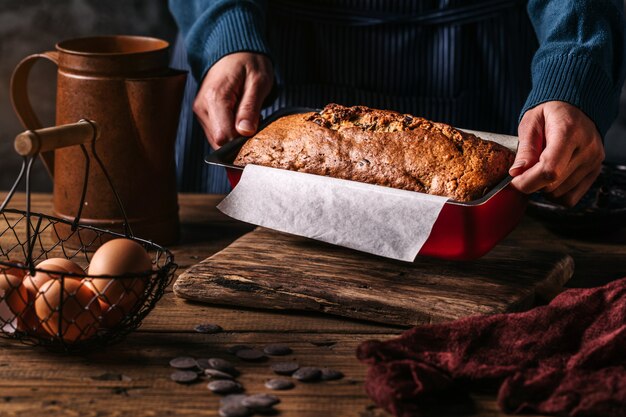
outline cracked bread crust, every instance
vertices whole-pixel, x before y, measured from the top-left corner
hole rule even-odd
[[[329,104],[321,112],[289,115],[276,120],[246,142],[233,163],[239,166],[253,164],[304,172],[443,196],[465,202],[480,198],[504,178],[514,159],[514,153],[504,146],[485,140],[442,123],[436,123],[422,118],[390,111],[373,109],[363,106],[346,107],[336,104]]]

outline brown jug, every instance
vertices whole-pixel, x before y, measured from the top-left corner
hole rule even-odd
[[[187,73],[168,68],[168,43],[160,39],[132,36],[101,36],[61,41],[56,46],[56,50],[28,56],[15,67],[11,82],[11,98],[16,112],[25,128],[34,130],[42,127],[29,102],[27,90],[27,80],[31,67],[40,58],[49,60],[58,65],[56,101],[56,125],[75,123],[83,118],[97,122],[100,137],[95,144],[97,153],[105,166],[124,207],[134,235],[164,245],[174,243],[179,237],[179,222],[175,172],[174,147],[180,109]],[[74,146],[40,154],[54,180],[53,200],[54,216],[73,221],[80,203],[85,170],[85,158],[80,147]],[[96,164],[90,164],[87,192],[80,220],[81,224],[122,232],[124,219],[104,175]]]

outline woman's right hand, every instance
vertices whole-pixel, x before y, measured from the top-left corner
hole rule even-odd
[[[274,75],[272,63],[268,57],[262,54],[247,52],[238,52],[223,57],[212,66],[203,80],[193,105],[193,110],[202,126],[211,146],[216,149],[238,136],[251,136],[257,131],[262,103],[269,94],[273,86]]]

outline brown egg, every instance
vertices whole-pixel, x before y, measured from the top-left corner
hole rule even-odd
[[[88,271],[89,277],[84,280],[87,286],[98,294],[103,315],[102,326],[111,328],[117,324],[127,315],[135,311],[140,305],[148,278],[144,276],[133,277],[132,273],[144,273],[152,270],[151,258],[145,249],[138,243],[129,239],[114,239],[101,246],[92,257]],[[123,275],[128,277],[126,278],[95,278],[100,275],[117,276]]]
[[[4,271],[4,273],[16,276],[20,278],[23,278],[26,274],[27,271],[24,269],[15,267],[11,267],[3,265],[0,265],[0,276]],[[21,262],[15,260],[9,259],[7,260],[2,262],[6,262],[14,264],[23,266],[24,264]]]
[[[27,305],[23,311],[20,322],[18,324],[19,328],[31,334],[42,336],[47,336],[47,332],[42,327],[35,312],[35,301],[38,293],[45,283],[55,279],[60,279],[63,273],[68,272],[60,266],[50,264],[52,265],[46,265],[46,270],[58,272],[58,274],[52,273],[36,272],[34,276],[27,274],[24,279],[23,285],[26,290],[28,299]]]
[[[28,296],[28,303],[22,314],[22,319],[19,325],[20,329],[33,334],[42,335],[47,335],[47,332],[43,330],[35,312],[35,301],[40,290],[46,282],[56,279],[60,279],[64,273],[70,272],[78,274],[84,274],[84,271],[75,263],[63,258],[51,258],[38,263],[35,268],[51,271],[48,273],[39,271],[33,276],[27,274],[24,279],[23,284],[26,289]]]
[[[54,272],[65,273],[65,272],[84,275],[83,269],[75,263],[69,260],[62,258],[51,258],[46,260],[45,260],[36,265],[36,269],[43,269]],[[48,274],[44,272],[36,272],[34,276],[27,275],[25,279],[25,284],[30,295],[35,296],[43,284],[53,277],[60,278],[61,274]]]
[[[62,287],[61,280],[50,280],[44,283],[39,292],[35,301],[35,309],[37,317],[46,331],[52,336],[59,337],[66,342],[75,342],[85,340],[94,336],[99,326],[99,318],[101,314],[101,310],[95,294],[80,280],[72,278],[65,278]]]
[[[68,272],[80,275],[85,275],[84,270],[76,263],[70,260],[63,258],[49,258],[37,264],[36,268],[46,269],[50,265],[55,265],[59,266],[64,269]]]
[[[52,279],[60,279],[64,274],[68,272],[65,268],[55,263],[49,263],[45,264],[45,261],[36,266],[39,268],[43,268],[51,272],[49,273],[37,271],[34,276],[27,274],[24,279],[24,285],[26,288],[30,297],[34,300],[44,283]]]
[[[26,289],[22,284],[22,278],[15,275],[8,274],[5,272],[0,272],[0,326],[4,331],[13,332],[19,325],[19,321],[16,319],[21,317],[28,301],[28,297]]]

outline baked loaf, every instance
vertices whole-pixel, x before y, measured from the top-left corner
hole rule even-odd
[[[505,177],[514,159],[514,153],[507,148],[491,141],[487,141],[442,123],[436,123],[422,118],[390,111],[373,109],[363,106],[346,107],[336,104],[329,104],[321,112],[289,115],[274,121],[245,143],[234,162],[238,166],[253,164],[286,169],[369,183],[448,197],[458,201],[470,201],[481,197]]]

